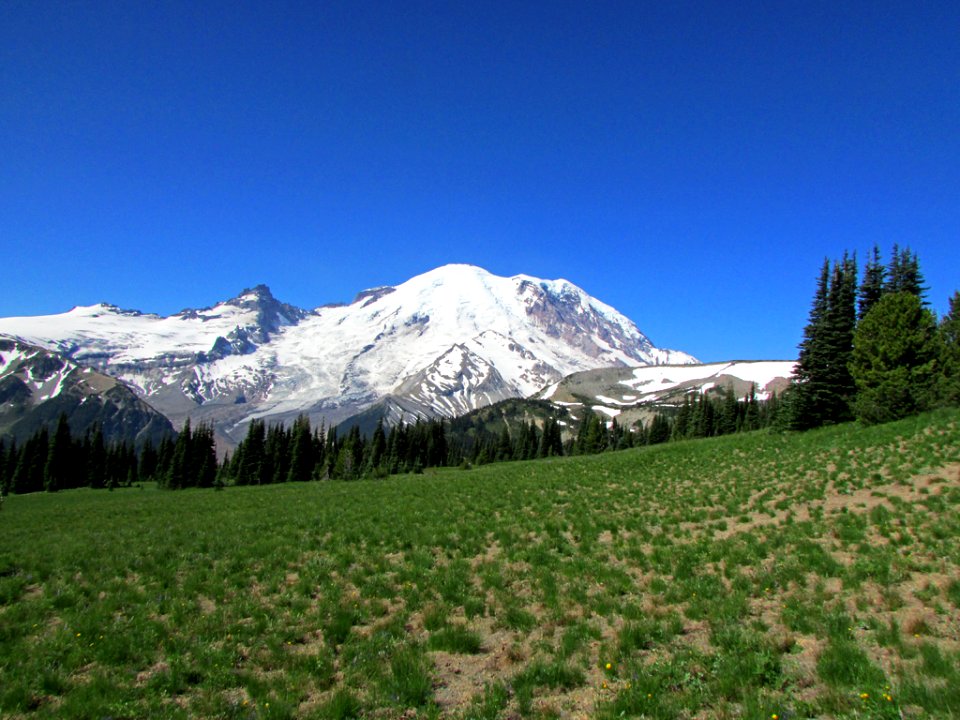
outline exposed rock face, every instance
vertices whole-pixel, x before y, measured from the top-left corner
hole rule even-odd
[[[316,423],[335,424],[385,401],[390,420],[429,416],[453,416],[506,398],[525,397],[571,373],[592,368],[695,361],[684,353],[656,348],[630,320],[565,280],[548,281],[526,276],[501,278],[473,266],[449,265],[424,274],[395,287],[381,287],[359,293],[350,305],[326,305],[309,312],[278,301],[261,285],[213,307],[161,317],[104,305],[84,307],[56,316],[0,319],[0,329],[121,379],[179,425],[188,417],[213,422],[226,443],[243,438],[250,417],[286,422],[305,412]]]

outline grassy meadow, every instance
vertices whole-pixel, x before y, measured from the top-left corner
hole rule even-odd
[[[170,492],[150,488],[9,496],[0,512],[0,716],[7,718],[415,718],[841,718],[960,717],[960,413],[944,411],[870,429],[847,425],[796,435],[758,433],[671,444],[602,455],[455,469],[379,481],[335,482]]]

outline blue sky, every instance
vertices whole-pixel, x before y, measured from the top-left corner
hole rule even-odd
[[[904,244],[919,254],[933,308],[941,313],[960,282],[960,5],[951,2],[335,2],[168,2],[4,0],[0,6],[0,316],[46,314],[101,301],[163,314],[216,303],[262,281],[281,299],[304,307],[349,300],[362,288],[396,283],[449,261],[477,264],[497,274],[566,278],[629,316],[659,346],[683,349],[705,360],[795,357],[822,259]]]

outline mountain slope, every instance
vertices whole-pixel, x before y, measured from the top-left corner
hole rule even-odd
[[[81,435],[95,424],[100,424],[106,441],[158,442],[165,435],[172,435],[174,431],[170,421],[151,407],[116,379],[80,365],[48,350],[9,338],[0,336],[0,435],[9,435],[21,443],[43,426],[54,427],[61,414],[65,414],[74,434]]]
[[[188,417],[213,421],[224,436],[238,441],[251,417],[287,421],[304,412],[315,422],[337,423],[392,397],[404,416],[452,416],[510,397],[525,397],[571,373],[601,367],[694,362],[687,354],[656,348],[629,319],[565,280],[548,281],[522,275],[506,279],[468,265],[447,265],[395,286],[363,291],[348,305],[323,306],[309,312],[278,302],[263,285],[213,307],[164,317],[100,305],[45,317],[0,319],[0,331],[58,351],[123,380],[178,424]]]
[[[731,388],[737,398],[743,398],[753,390],[758,400],[767,400],[774,394],[780,394],[788,387],[794,371],[795,361],[733,361],[720,363],[607,368],[576,373],[543,389],[536,397],[567,408],[587,407],[609,418],[619,417],[622,422],[630,423],[637,419],[645,419],[662,407],[675,407],[683,403],[685,396],[694,393],[714,393]]]

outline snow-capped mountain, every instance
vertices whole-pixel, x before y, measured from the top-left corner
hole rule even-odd
[[[506,278],[469,265],[447,265],[411,279],[401,285],[362,291],[351,304],[323,306],[309,312],[277,301],[263,285],[243,292],[239,297],[202,310],[188,310],[166,317],[125,310],[106,304],[76,308],[61,315],[0,319],[0,331],[48,348],[121,379],[179,425],[186,417],[213,421],[226,439],[240,440],[251,417],[285,421],[305,412],[316,422],[338,423],[380,402],[389,401],[408,419],[418,415],[453,416],[507,397],[526,397],[573,372],[602,367],[696,362],[686,353],[656,348],[629,319],[565,280],[543,280],[523,275]]]

